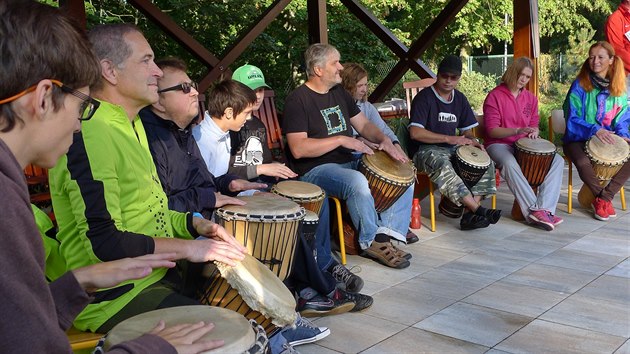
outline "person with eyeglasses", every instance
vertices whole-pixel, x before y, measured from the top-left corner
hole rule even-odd
[[[474,137],[472,128],[479,125],[467,99],[456,87],[461,77],[462,65],[460,58],[453,55],[447,55],[440,63],[438,67],[437,81],[430,87],[422,90],[414,98],[411,104],[409,129],[410,137],[410,154],[418,171],[426,173],[432,182],[437,185],[443,198],[447,198],[458,207],[464,206],[467,210],[461,215],[460,226],[463,231],[486,227],[497,222],[502,214],[500,210],[483,208],[479,203],[483,197],[496,193],[495,171],[494,164],[490,161],[490,166],[476,185],[469,189],[455,171],[451,161],[457,147],[463,145],[470,145],[484,149],[478,140]]]
[[[82,31],[58,9],[33,1],[7,1],[0,2],[0,46],[3,50],[3,64],[0,68],[0,196],[0,269],[0,298],[0,312],[3,318],[0,324],[1,351],[11,353],[72,353],[65,331],[70,327],[75,316],[91,301],[97,301],[100,288],[117,288],[121,282],[147,277],[154,268],[174,267],[175,253],[155,254],[97,263],[78,268],[60,269],[60,276],[48,284],[45,277],[45,251],[29,202],[28,190],[23,173],[26,164],[35,164],[47,168],[52,167],[61,155],[65,154],[72,142],[73,133],[81,128],[79,121],[88,121],[99,107],[99,102],[90,97],[90,86],[98,82],[100,76],[99,63]],[[197,342],[200,337],[212,329],[211,325],[203,323],[188,324],[177,328],[166,328],[162,321],[150,333],[112,347],[109,353],[146,353],[201,352],[220,346],[221,342]]]
[[[100,79],[90,87],[94,96],[100,101],[100,106],[91,120],[84,123],[80,133],[75,134],[73,143],[68,152],[49,173],[52,202],[59,228],[57,235],[63,256],[69,267],[77,267],[130,257],[158,253],[174,253],[176,259],[194,262],[220,261],[233,265],[244,257],[245,248],[241,245],[219,225],[203,218],[169,209],[168,199],[163,190],[149,148],[144,126],[138,115],[141,109],[158,101],[158,81],[164,73],[155,65],[153,51],[141,32],[131,24],[110,24],[93,27],[88,34],[101,68]],[[135,315],[160,308],[200,304],[194,297],[194,284],[185,283],[186,276],[177,269],[158,269],[147,276],[110,289],[94,292],[95,300],[78,315],[73,324],[80,330],[104,333],[120,322]]]

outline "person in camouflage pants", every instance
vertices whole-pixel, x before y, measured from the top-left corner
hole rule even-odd
[[[465,96],[455,89],[461,76],[462,66],[461,61],[458,57],[450,55],[443,59],[439,66],[436,84],[419,92],[413,100],[411,105],[409,130],[411,141],[411,153],[418,171],[425,172],[433,183],[437,184],[443,196],[439,210],[445,215],[451,217],[461,217],[460,226],[462,230],[468,230],[486,227],[497,222],[501,215],[501,210],[483,208],[479,204],[483,196],[496,193],[495,168],[491,161],[488,169],[477,184],[465,182],[457,174],[451,162],[457,147],[461,145],[471,145],[483,150],[483,146],[473,137],[472,128],[479,125]],[[465,206],[466,210],[462,215],[461,205]]]

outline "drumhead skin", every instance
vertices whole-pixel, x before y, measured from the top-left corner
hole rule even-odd
[[[617,135],[611,135],[616,142],[613,144],[605,144],[596,136],[592,136],[587,142],[585,146],[586,152],[591,159],[593,163],[608,165],[619,165],[624,163],[628,160],[630,152],[630,147],[626,141]]]
[[[556,148],[554,144],[547,140],[539,138],[539,139],[522,138],[515,142],[515,146],[520,149],[532,153],[537,153],[548,154],[556,152]]]
[[[488,154],[484,151],[476,147],[469,145],[462,145],[457,148],[456,153],[459,159],[463,162],[473,166],[481,168],[490,166],[490,158]]]
[[[319,220],[319,219],[318,215],[314,212],[306,209],[304,219],[303,218],[303,223],[308,224],[318,224]]]
[[[285,197],[303,199],[323,199],[325,194],[323,190],[318,186],[314,184],[306,182],[298,181],[282,181],[272,186],[271,192]]]
[[[217,209],[216,213],[221,218],[228,221],[233,220],[242,220],[264,222],[274,222],[277,220],[299,220],[303,218],[304,214],[304,210],[297,203],[285,198],[266,195],[254,195],[250,196],[236,197],[246,202],[246,205],[226,205]]]
[[[251,308],[261,313],[265,316],[272,319],[272,323],[279,327],[283,327],[294,324],[296,317],[296,301],[292,294],[280,279],[264,265],[252,256],[245,254],[245,258],[234,267],[229,266],[219,262],[215,262],[221,274],[233,288],[237,290],[239,294],[247,304]]]
[[[385,151],[375,150],[373,155],[363,154],[362,159],[363,164],[368,168],[374,171],[376,174],[398,183],[408,183],[413,182],[415,175],[415,171],[412,165],[393,160]]]
[[[202,321],[214,323],[215,328],[202,338],[206,340],[216,340],[221,339],[225,341],[224,346],[203,353],[242,353],[254,345],[256,338],[251,325],[244,317],[236,312],[227,309],[202,305],[184,306],[155,310],[134,316],[116,325],[108,334],[105,343],[106,351],[112,346],[125,341],[137,338],[153,329],[162,318],[165,322],[167,328],[178,324],[191,323]]]

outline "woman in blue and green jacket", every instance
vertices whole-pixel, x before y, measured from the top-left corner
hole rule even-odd
[[[606,220],[617,215],[611,201],[615,194],[619,191],[630,176],[630,163],[626,162],[621,169],[605,187],[601,185],[584,150],[585,143],[595,134],[605,144],[610,144],[614,142],[612,135],[617,135],[630,143],[629,125],[630,120],[623,62],[615,53],[614,48],[607,42],[601,41],[592,45],[589,50],[589,56],[582,66],[577,78],[572,84],[564,104],[564,109],[566,120],[566,132],[564,136],[564,152],[574,163],[583,182],[592,192],[595,198],[592,204],[595,218],[599,220]]]

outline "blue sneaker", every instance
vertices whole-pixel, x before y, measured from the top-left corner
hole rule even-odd
[[[299,352],[292,347],[288,342],[286,338],[282,334],[281,330],[270,337],[268,342],[269,348],[271,354],[299,354]]]
[[[330,329],[326,327],[317,327],[311,322],[298,314],[297,319],[295,323],[296,327],[294,328],[286,327],[280,332],[291,346],[296,346],[309,343],[312,343],[326,337],[330,334]]]

